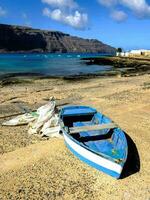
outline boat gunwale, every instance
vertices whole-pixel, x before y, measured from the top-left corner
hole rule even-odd
[[[95,154],[102,157],[103,158],[104,158],[110,161],[114,161],[113,162],[122,166],[126,161],[126,158],[122,160],[119,162],[118,163],[119,159],[115,159],[111,157],[107,156],[107,155],[100,152],[99,153],[91,149],[87,146],[84,145],[80,142],[72,137],[72,135],[68,134],[69,133],[65,131],[65,132],[62,133],[67,135],[67,137],[68,137],[74,142],[78,145]]]
[[[120,178],[124,165],[125,164],[121,165],[120,163],[113,162],[115,161],[110,160],[105,157],[98,155],[94,152],[91,151],[83,146],[80,145],[71,139],[72,138],[67,136],[69,135],[65,132],[62,134],[64,134],[64,138],[66,145],[68,148],[77,158],[91,166],[99,170],[104,172],[105,173],[118,179],[119,178]],[[120,169],[118,173],[115,169],[113,169],[110,167],[103,166],[102,164],[98,164],[97,162],[92,161],[92,159],[88,158],[85,156],[83,155],[85,154],[80,153],[74,148],[66,141],[65,137],[66,135],[66,138],[70,140],[81,148],[85,150],[89,153],[91,153],[97,156],[101,159],[104,159],[113,164],[119,167],[120,167]],[[115,176],[109,173],[105,172],[101,169],[100,169],[101,167],[106,170],[108,170],[117,174],[117,176]],[[96,167],[97,166],[99,167]]]
[[[61,115],[66,116],[75,116],[73,115],[77,116],[81,114],[70,114],[65,115],[64,113],[64,109],[68,109],[77,108],[78,110],[79,107],[83,109],[87,109],[86,108],[93,110],[94,111],[88,112],[88,114],[96,114],[97,112],[98,111],[94,108],[87,106],[80,105],[82,106],[78,105],[66,105],[68,106],[64,106],[61,108],[60,117]],[[87,115],[87,113],[81,113],[83,114],[81,115]]]

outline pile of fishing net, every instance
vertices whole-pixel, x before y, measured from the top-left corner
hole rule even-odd
[[[3,123],[2,125],[9,126],[27,125],[28,123],[29,128],[28,133],[31,134],[40,134],[41,136],[54,137],[61,137],[60,132],[59,117],[57,113],[56,112],[56,103],[54,99],[55,98],[51,98],[49,102],[46,104],[40,107],[35,111],[23,114],[16,117],[10,120]]]

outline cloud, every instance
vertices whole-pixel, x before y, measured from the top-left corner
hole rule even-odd
[[[100,4],[104,6],[109,8],[111,13],[111,16],[115,19],[113,16],[117,14],[118,11],[117,11],[117,7],[120,6],[122,6],[128,9],[134,13],[134,15],[138,18],[142,18],[140,19],[150,17],[150,5],[145,1],[147,0],[97,0]],[[122,15],[122,18],[123,18],[123,14],[125,18],[125,13],[124,11],[119,11],[120,13],[120,14],[118,12],[118,16],[119,15]],[[114,12],[114,10],[116,10],[115,12],[116,12],[115,14]],[[122,13],[121,12],[123,13],[121,14]]]
[[[74,28],[83,30],[84,29],[86,28],[88,21],[88,15],[85,13],[81,13],[77,10],[72,13],[73,14],[68,14],[59,9],[52,10],[52,12],[49,8],[45,8],[43,11],[43,15],[44,15],[56,21],[60,22],[64,24],[66,24]]]
[[[117,2],[117,0],[98,0],[99,3],[107,7],[109,7],[114,6]]]
[[[27,19],[28,17],[26,13],[22,13],[22,15],[23,19]]]
[[[135,0],[129,1],[131,0],[121,0],[122,5],[126,6],[128,8],[134,12],[136,16],[141,18],[144,17],[142,18],[146,17],[150,17],[150,5],[144,0]]]
[[[29,26],[31,26],[31,21],[29,19],[27,14],[26,13],[22,13],[22,17],[24,21],[24,25]]]
[[[122,11],[115,10],[111,12],[111,16],[115,21],[120,22],[125,21],[127,18],[127,14],[126,13]]]
[[[47,5],[51,7],[52,8],[47,7],[43,9],[43,15],[48,17],[56,21],[67,25],[72,27],[76,29],[85,30],[87,26],[88,22],[88,17],[87,13],[80,12],[80,9],[78,4],[73,0],[41,0],[42,2],[47,4]]]
[[[66,7],[67,8],[74,9],[72,8],[77,8],[78,6],[78,4],[73,0],[42,0],[42,2],[47,4],[53,7],[60,8]]]
[[[7,11],[0,6],[0,17],[2,17],[6,16],[7,12]]]

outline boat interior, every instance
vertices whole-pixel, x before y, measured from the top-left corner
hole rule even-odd
[[[127,144],[126,139],[124,133],[120,128],[116,128],[110,129],[106,128],[108,129],[98,130],[94,130],[79,132],[75,134],[72,134],[71,137],[72,137],[88,149],[107,158],[119,163],[124,161],[126,159],[127,153]],[[92,126],[98,124],[106,124],[112,122],[109,118],[105,116],[100,113],[94,112],[95,113],[86,114],[82,113],[78,114],[77,113],[73,115],[72,116],[68,115],[63,116],[64,127],[65,126],[69,131],[69,128],[73,127]]]

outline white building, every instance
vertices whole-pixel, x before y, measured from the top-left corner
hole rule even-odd
[[[140,50],[132,50],[128,52],[120,52],[122,53],[117,52],[116,55],[117,56],[125,57],[132,56],[140,56],[141,55],[146,56],[150,56],[150,50],[142,49],[138,49]]]
[[[129,52],[118,52],[117,51],[116,56],[127,57],[129,56]]]

